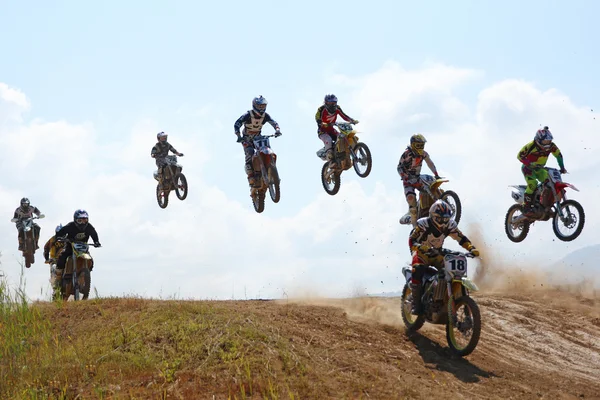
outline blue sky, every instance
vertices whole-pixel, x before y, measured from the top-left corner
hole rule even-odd
[[[247,107],[248,99],[258,91],[283,104],[291,102],[300,88],[314,84],[324,69],[336,65],[348,75],[367,73],[389,59],[397,59],[407,67],[420,66],[424,59],[485,70],[488,79],[493,80],[516,76],[547,86],[557,85],[590,105],[597,101],[592,97],[600,88],[596,74],[600,59],[596,49],[600,31],[594,19],[600,12],[600,4],[594,1],[542,1],[432,1],[425,3],[402,1],[287,2],[263,1],[256,3],[237,1],[210,2],[190,1],[106,1],[99,3],[73,1],[1,2],[0,33],[4,63],[0,63],[0,76],[35,99],[35,115],[47,119],[68,117],[76,121],[100,119],[128,122],[139,115],[168,113],[180,103],[201,104],[209,102],[231,109],[231,118]]]
[[[433,159],[474,212],[464,212],[468,221],[490,225],[489,236],[511,255],[534,248],[542,258],[545,243],[553,239],[549,222],[541,226],[526,245],[516,247],[502,239],[502,217],[511,200],[505,184],[522,182],[515,154],[542,123],[556,127],[555,136],[561,147],[572,141],[598,144],[598,123],[593,122],[590,109],[600,109],[596,95],[600,91],[598,46],[600,3],[593,1],[448,1],[295,2],[105,1],[98,3],[76,1],[22,2],[0,0],[0,82],[26,95],[31,107],[18,110],[24,121],[0,129],[0,137],[32,140],[33,161],[23,161],[18,145],[0,165],[9,169],[14,162],[23,163],[22,176],[0,186],[8,199],[2,203],[10,212],[26,194],[50,216],[43,224],[45,234],[51,234],[53,224],[68,220],[74,208],[92,208],[106,246],[94,254],[117,271],[131,261],[146,269],[149,257],[167,257],[152,268],[170,268],[172,242],[184,235],[200,235],[199,246],[206,246],[206,256],[189,254],[179,262],[180,271],[207,282],[207,275],[227,285],[245,279],[255,289],[265,283],[264,277],[287,284],[282,257],[294,258],[296,274],[315,272],[313,280],[325,286],[338,279],[338,263],[349,270],[344,288],[366,276],[373,282],[388,281],[393,274],[373,267],[372,257],[404,259],[407,230],[394,222],[407,209],[394,167],[411,133],[425,132]],[[362,180],[350,172],[343,175],[340,195],[325,196],[319,182],[321,163],[313,153],[322,146],[315,133],[314,113],[327,92],[336,92],[346,113],[360,120],[361,137],[371,147],[375,161],[371,177]],[[233,134],[233,124],[259,93],[269,100],[268,112],[280,123],[284,136],[271,142],[280,159],[283,201],[254,216],[243,170],[242,151]],[[184,204],[173,198],[167,210],[159,210],[154,201],[153,161],[148,153],[159,130],[170,132],[169,140],[187,156],[181,159],[192,190]],[[232,253],[231,245],[254,235],[284,246],[267,261],[253,260],[246,268],[247,278],[235,278],[218,251]],[[61,158],[90,160],[89,168],[77,172],[91,185],[107,184],[111,188],[97,193],[71,193],[71,199],[59,196],[48,163],[58,170],[74,166]],[[566,147],[565,162],[575,184],[598,187],[592,176],[583,175],[594,157],[579,149]],[[592,213],[580,241],[557,244],[556,260],[579,246],[593,244],[599,228]],[[118,242],[129,240],[125,230],[134,230],[131,240],[144,241],[161,255],[121,254]],[[481,167],[481,142],[485,139],[484,152],[492,148],[495,158],[486,177],[472,171]],[[176,290],[157,275],[141,285],[153,294],[162,283],[165,292]],[[358,246],[357,233],[377,236],[386,247]],[[0,242],[4,256],[14,251],[14,226],[1,231],[12,238]],[[501,170],[495,189],[482,198],[481,184]],[[337,214],[342,207],[351,208],[339,216],[339,233],[322,224]],[[391,106],[391,115],[384,115],[369,106],[380,101]],[[331,246],[348,257],[331,261]],[[28,273],[42,283],[45,268]],[[96,279],[107,287],[109,278],[97,272]],[[219,290],[207,286],[210,296],[224,296]],[[228,259],[230,263],[248,264],[247,258]],[[593,199],[592,187],[578,195]],[[390,92],[380,95],[391,76]],[[508,79],[523,80],[513,86]]]

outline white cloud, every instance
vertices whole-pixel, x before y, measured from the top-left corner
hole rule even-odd
[[[349,295],[359,285],[369,292],[398,290],[404,282],[399,270],[408,259],[407,236],[410,228],[396,224],[407,208],[395,165],[411,134],[420,130],[428,139],[427,148],[442,174],[452,179],[446,186],[459,194],[464,204],[462,228],[469,234],[469,222],[481,223],[486,241],[499,250],[514,257],[530,256],[555,261],[571,250],[597,242],[599,213],[592,207],[600,191],[594,175],[598,141],[598,122],[591,118],[588,107],[581,106],[555,89],[542,90],[527,82],[509,79],[482,89],[473,99],[459,96],[462,86],[483,75],[479,71],[434,64],[419,70],[407,70],[392,61],[371,74],[355,78],[339,75],[333,80],[341,104],[350,115],[361,120],[360,136],[370,147],[375,161],[370,177],[361,180],[350,170],[342,174],[342,188],[336,196],[325,195],[318,180],[319,163],[312,149],[287,134],[273,145],[280,156],[283,196],[279,205],[268,201],[263,215],[253,212],[245,183],[242,154],[231,133],[232,123],[224,123],[202,107],[183,105],[179,114],[192,113],[193,124],[185,125],[169,140],[187,156],[180,159],[191,188],[188,198],[181,203],[172,193],[167,210],[159,209],[155,199],[154,161],[148,156],[160,124],[152,120],[140,121],[118,140],[105,141],[91,123],[75,125],[65,121],[48,122],[19,120],[30,105],[23,93],[0,83],[0,114],[11,125],[0,125],[0,137],[5,144],[4,171],[10,171],[0,186],[0,205],[5,211],[5,223],[0,225],[3,269],[14,284],[18,279],[16,230],[8,221],[21,196],[28,196],[48,217],[41,222],[43,239],[50,237],[56,224],[69,222],[75,208],[87,208],[105,247],[92,250],[97,264],[92,280],[101,295],[138,294],[206,298],[280,296],[306,286],[327,295]],[[571,244],[554,240],[550,222],[536,224],[523,244],[510,243],[503,232],[504,214],[512,202],[507,185],[523,183],[516,154],[540,125],[550,125],[571,174],[566,177],[583,191],[570,194],[586,207],[588,221],[581,237]],[[26,271],[29,296],[40,297],[39,286],[47,286],[47,268],[41,261],[41,251],[33,268]],[[311,122],[314,114],[310,101],[300,100],[297,105]],[[554,254],[546,252],[550,243]]]

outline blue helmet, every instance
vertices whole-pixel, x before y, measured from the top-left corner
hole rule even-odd
[[[337,101],[338,101],[337,97],[333,94],[327,94],[324,98],[324,103],[327,110],[331,113],[335,112],[335,111],[337,107]]]
[[[60,230],[61,228],[62,230],[63,226],[64,225],[61,224],[57,225],[55,229],[55,233],[58,233]]]
[[[253,111],[260,115],[262,115],[265,113],[268,102],[262,95],[253,99],[252,104]]]
[[[73,218],[76,225],[81,229],[85,228],[86,227],[88,223],[89,217],[88,213],[84,210],[83,209],[79,209],[75,211],[74,216]]]

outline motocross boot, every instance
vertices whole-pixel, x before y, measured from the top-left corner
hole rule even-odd
[[[534,203],[533,194],[526,194],[528,193],[524,194],[524,204],[523,208],[524,212],[524,215],[529,216],[533,216],[535,213]]]
[[[416,227],[417,221],[417,208],[415,207],[409,207],[409,212],[411,219],[411,223],[413,227]]]
[[[423,296],[422,289],[423,289],[421,284],[416,284],[411,282],[412,302],[412,308],[411,313],[414,315],[421,315],[422,313],[422,304],[421,300],[422,294]]]

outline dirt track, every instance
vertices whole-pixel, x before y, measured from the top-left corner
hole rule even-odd
[[[316,305],[333,305],[343,308],[350,320],[361,322],[371,329],[353,330],[358,349],[356,356],[363,358],[359,364],[364,368],[366,362],[383,374],[391,374],[384,380],[388,383],[397,382],[396,391],[392,391],[393,385],[386,390],[382,387],[374,387],[372,392],[365,391],[364,397],[387,398],[407,397],[412,398],[495,398],[499,399],[518,398],[554,399],[583,398],[600,398],[600,301],[587,299],[567,292],[538,291],[520,295],[500,294],[486,294],[474,295],[481,308],[483,325],[480,342],[473,354],[463,359],[453,357],[447,348],[444,327],[426,324],[420,332],[409,338],[405,334],[399,311],[399,300],[387,298],[365,298],[345,300],[311,300],[306,302]],[[550,302],[549,295],[560,296]],[[326,328],[321,333],[326,336]]]

